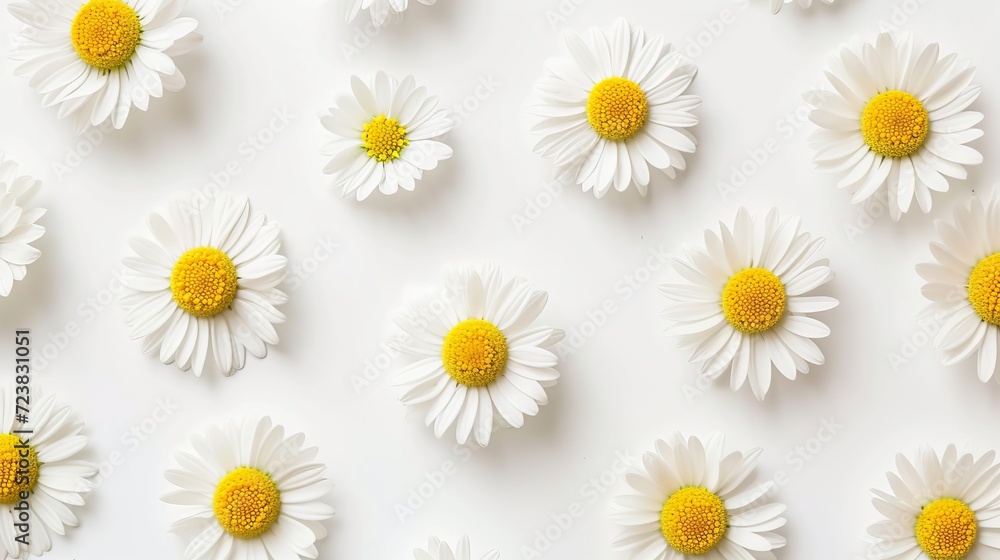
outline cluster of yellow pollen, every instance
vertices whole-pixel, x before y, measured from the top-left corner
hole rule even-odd
[[[645,125],[648,115],[648,101],[645,93],[637,83],[622,77],[612,77],[603,80],[595,85],[590,92],[586,109],[589,124],[598,135],[609,140],[618,141],[630,138]]]
[[[747,334],[761,333],[774,327],[782,316],[786,303],[786,295],[784,286],[778,277],[770,271],[762,268],[752,267],[741,271],[730,278],[723,289],[722,304],[725,319],[736,329]]]
[[[40,464],[36,450],[29,445],[24,444],[18,436],[10,434],[1,434],[0,439],[0,504],[12,504],[19,501],[21,492],[29,492],[33,490],[38,480]]]
[[[406,136],[406,128],[399,123],[395,118],[388,118],[383,114],[366,123],[361,137],[362,147],[369,157],[381,162],[391,161],[399,158],[402,151],[410,143]]]
[[[722,539],[728,527],[728,516],[724,503],[717,495],[702,487],[687,487],[679,490],[670,496],[664,505],[661,515],[661,530],[669,545],[678,552],[688,555],[701,555],[713,550]]]
[[[935,501],[924,507],[916,522],[916,535],[918,544],[930,560],[961,560],[969,553],[976,541],[978,529],[975,513],[964,502],[951,498],[943,498]]]
[[[995,253],[982,259],[973,269],[969,277],[968,290],[968,297],[975,311],[983,321],[1000,326],[1000,253]]]
[[[881,156],[898,158],[907,156],[917,151],[923,144],[929,132],[929,115],[923,104],[914,96],[903,91],[889,90],[876,96],[869,101],[862,114],[861,127],[863,138],[872,151]]]
[[[271,528],[278,518],[281,506],[280,492],[272,479],[262,471],[251,467],[239,467],[228,474],[218,483],[213,500],[213,507],[216,518],[222,527],[230,534],[236,537],[246,539],[258,537]]]
[[[84,4],[75,17],[71,27],[71,38],[74,49],[83,61],[92,66],[104,70],[109,70],[123,66],[132,58],[140,42],[142,28],[139,16],[133,8],[121,0],[91,0]]]
[[[237,293],[237,271],[232,261],[223,251],[210,247],[199,247],[188,251],[179,258],[172,271],[170,279],[170,285],[174,300],[178,306],[193,315],[200,317],[209,317],[217,315],[230,306]]]
[[[493,382],[503,373],[508,357],[508,346],[506,337],[500,329],[491,322],[480,319],[468,319],[458,324],[446,335],[442,349],[442,359],[446,372],[460,384],[470,387],[483,387]]]

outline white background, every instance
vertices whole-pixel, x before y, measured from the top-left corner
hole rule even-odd
[[[634,456],[675,430],[703,436],[723,430],[730,449],[765,448],[756,475],[761,480],[788,473],[776,499],[788,504],[785,558],[863,558],[865,527],[877,518],[867,489],[883,487],[895,453],[954,441],[977,454],[1000,446],[993,424],[1000,387],[979,384],[972,361],[946,369],[929,344],[897,369],[887,359],[910,339],[925,345],[916,317],[924,305],[913,265],[928,257],[933,221],[996,181],[995,132],[999,8],[990,0],[845,0],[771,15],[766,1],[578,0],[564,22],[549,23],[558,1],[441,0],[435,7],[417,5],[373,39],[364,37],[365,19],[345,25],[340,2],[244,2],[223,15],[207,0],[188,6],[206,39],[202,49],[179,60],[189,86],[130,116],[126,129],[87,145],[39,97],[0,60],[0,147],[45,183],[43,256],[0,308],[3,329],[33,328],[36,354],[64,339],[35,378],[87,421],[88,457],[100,463],[117,451],[122,457],[79,512],[82,526],[58,541],[50,559],[178,558],[187,543],[164,532],[173,512],[159,501],[172,451],[212,419],[263,411],[316,445],[337,487],[329,499],[337,510],[319,558],[406,558],[432,534],[454,542],[467,531],[476,557],[495,546],[513,560],[560,514],[579,501],[584,511],[544,554],[546,558],[613,558],[607,500],[624,489],[620,480],[597,494],[582,487],[611,466],[617,451]],[[280,223],[289,263],[312,270],[290,294],[280,345],[230,378],[197,378],[140,353],[140,342],[130,341],[117,304],[88,312],[88,300],[109,300],[127,236],[144,231],[144,216],[176,190],[203,188],[232,159],[241,167],[226,189],[250,194],[254,207]],[[696,370],[662,333],[660,269],[628,299],[617,287],[641,269],[653,249],[673,253],[720,220],[731,221],[739,205],[799,214],[810,231],[829,240],[825,252],[838,276],[826,289],[843,304],[822,317],[834,331],[822,344],[828,363],[795,383],[777,378],[764,404],[723,384],[691,396]],[[984,112],[986,137],[974,143],[988,161],[936,198],[931,216],[913,213],[894,225],[876,205],[871,223],[830,178],[812,171],[801,93],[820,82],[828,55],[854,35],[871,41],[903,4],[895,23],[974,61],[984,93],[972,108]],[[560,366],[563,376],[539,416],[518,431],[502,430],[486,451],[457,454],[452,440],[439,440],[399,403],[389,381],[399,362],[384,368],[389,315],[415,287],[434,284],[445,264],[489,258],[551,293],[542,321],[572,332],[608,299],[619,309]],[[732,12],[717,38],[702,32],[703,49],[690,51],[700,68],[691,92],[703,97],[698,152],[675,182],[658,174],[646,200],[633,191],[599,200],[570,186],[550,201],[541,186],[555,176],[549,163],[533,155],[521,110],[546,57],[560,53],[559,30],[606,25],[619,15],[684,47],[726,10]],[[414,75],[446,105],[479,105],[447,138],[456,155],[420,182],[417,191],[358,203],[331,192],[318,149],[326,138],[317,117],[349,83],[349,76],[382,70]],[[780,147],[739,191],[724,200],[716,186],[770,137]],[[457,470],[415,514],[400,522],[396,506],[448,460]],[[239,152],[242,143],[268,126],[273,111],[285,108],[295,117],[252,162]],[[519,233],[511,219],[538,196],[548,207]],[[830,416],[844,427],[819,450],[810,440]],[[333,256],[321,263],[308,261],[322,238],[340,244]],[[145,420],[152,433],[137,447],[122,436]],[[159,398],[179,407],[163,424],[151,421]],[[477,84],[490,77],[499,84],[487,100],[475,100]],[[356,389],[368,361],[381,367],[368,386]],[[4,46],[17,22],[5,11],[0,17]],[[12,331],[2,336],[0,355],[13,358]],[[797,446],[814,450],[807,463],[793,458]],[[77,337],[63,339],[68,322],[81,326]],[[356,41],[362,47],[348,59],[343,49]]]

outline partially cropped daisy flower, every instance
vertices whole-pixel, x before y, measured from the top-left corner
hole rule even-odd
[[[192,50],[201,44],[201,36],[194,32],[198,24],[193,18],[177,18],[188,0],[20,0],[8,6],[14,16],[27,25],[10,56],[20,62],[14,72],[41,92],[43,107],[58,106],[59,118],[73,115],[78,132],[110,120],[116,129],[123,128],[132,106],[145,111],[151,98],[161,97],[164,90],[178,91],[185,86],[185,78],[172,59]]]
[[[810,8],[814,0],[771,0],[771,8],[773,13],[778,13],[784,4],[790,4],[795,3],[804,8]],[[835,0],[816,0],[828,4],[833,4]]]
[[[370,13],[373,25],[377,28],[386,23],[390,16],[398,18],[405,12],[409,4],[409,0],[347,0],[347,9],[346,18],[349,22],[354,20],[361,11],[367,9]],[[425,5],[431,5],[435,4],[436,0],[414,0]]]
[[[886,518],[868,527],[869,534],[877,539],[869,551],[868,558],[883,560],[911,559],[920,560],[984,560],[1000,557],[1000,528],[997,524],[1000,507],[1000,479],[995,461],[996,454],[993,450],[976,459],[972,454],[959,455],[954,445],[949,445],[940,456],[930,448],[923,447],[913,462],[902,454],[896,456],[897,472],[886,473],[892,493],[873,489],[873,505]]]
[[[944,352],[944,365],[953,365],[977,352],[978,374],[981,381],[986,382],[993,378],[996,371],[1000,347],[1000,304],[997,295],[1000,291],[1000,240],[994,233],[1000,229],[1000,200],[994,192],[986,202],[975,196],[970,205],[957,208],[952,223],[939,219],[935,223],[941,242],[931,242],[930,249],[935,261],[916,265],[917,273],[927,282],[922,288],[923,295],[933,302],[932,308],[943,316],[943,323],[934,340],[935,348]]]
[[[659,35],[648,39],[642,29],[632,27],[623,19],[618,19],[609,32],[594,28],[585,36],[567,30],[562,37],[570,58],[553,58],[546,63],[548,73],[535,86],[539,102],[529,109],[537,119],[531,130],[539,137],[534,152],[554,161],[556,166],[572,171],[576,182],[600,198],[612,188],[623,192],[633,183],[643,196],[650,182],[650,168],[659,169],[671,178],[686,167],[684,154],[695,152],[697,141],[687,129],[696,125],[699,120],[691,112],[703,102],[700,97],[683,94],[698,70]]]
[[[661,285],[660,290],[670,301],[662,315],[672,323],[666,332],[678,336],[680,348],[691,351],[690,362],[702,362],[700,373],[714,380],[727,369],[731,369],[731,389],[738,390],[747,380],[756,398],[763,400],[771,384],[772,368],[793,381],[799,373],[809,373],[809,364],[822,365],[825,358],[813,339],[829,336],[827,325],[809,316],[838,306],[837,299],[810,293],[834,278],[827,259],[818,257],[825,240],[802,232],[799,218],[784,219],[774,208],[764,216],[753,216],[744,208],[740,208],[732,228],[720,223],[720,233],[705,230],[705,247],[685,247],[685,259],[676,261],[675,268],[680,278],[678,282]]]
[[[46,213],[45,209],[32,207],[31,202],[41,188],[41,182],[28,176],[18,174],[18,166],[14,161],[4,158],[4,154],[0,151],[0,296],[5,297],[9,295],[15,281],[24,280],[27,271],[26,267],[40,257],[41,252],[29,244],[43,236],[45,228],[35,222]]]
[[[354,194],[358,200],[363,200],[376,190],[392,195],[400,188],[412,191],[424,172],[435,168],[439,161],[451,158],[452,149],[438,139],[455,125],[444,110],[438,108],[438,98],[427,94],[426,88],[417,86],[411,75],[398,82],[380,70],[369,85],[355,75],[351,80],[353,95],[341,95],[327,115],[322,116],[321,124],[336,137],[324,149],[324,154],[332,157],[323,172],[334,176],[334,186],[348,196]]]
[[[499,269],[487,263],[477,271],[467,268],[449,270],[448,286],[457,286],[457,295],[437,312],[430,310],[422,317],[419,312],[398,315],[396,322],[407,336],[396,343],[402,351],[418,359],[400,372],[393,384],[407,389],[401,401],[407,405],[426,404],[425,424],[434,426],[435,436],[439,438],[455,424],[457,442],[464,444],[472,433],[480,446],[488,445],[493,428],[495,412],[512,427],[521,428],[525,415],[534,416],[547,401],[545,388],[555,385],[559,374],[554,368],[559,361],[552,347],[564,337],[562,330],[532,325],[545,306],[548,296],[520,278],[504,280]]]
[[[785,546],[785,539],[774,531],[785,525],[784,505],[769,503],[768,494],[776,489],[773,480],[754,486],[749,481],[761,449],[755,449],[745,455],[739,452],[724,454],[724,438],[716,433],[704,445],[696,436],[686,439],[675,433],[668,441],[657,440],[654,451],[645,453],[642,458],[644,470],[626,474],[626,482],[636,493],[616,497],[612,502],[612,519],[624,528],[614,539],[613,548],[627,551],[630,559],[681,560],[703,558],[710,560],[774,560],[772,551]]]
[[[812,134],[808,142],[815,149],[814,162],[821,171],[843,174],[837,186],[854,192],[852,202],[859,203],[871,197],[885,185],[888,190],[890,216],[895,220],[908,211],[914,198],[924,213],[932,209],[931,191],[945,192],[950,188],[948,178],[966,179],[966,166],[982,164],[983,155],[966,144],[982,136],[982,131],[974,127],[983,119],[983,114],[965,110],[979,97],[980,87],[971,85],[975,70],[968,60],[952,55],[940,57],[937,43],[916,51],[911,37],[896,38],[883,32],[874,44],[867,43],[854,48],[842,48],[826,75],[835,91],[812,91],[805,97],[814,107],[809,118],[821,129]]]
[[[143,339],[143,352],[157,352],[164,365],[176,362],[183,372],[192,369],[197,377],[206,371],[229,375],[244,367],[247,351],[260,359],[267,355],[267,344],[278,344],[278,337],[273,324],[284,322],[285,316],[276,309],[288,299],[277,287],[284,280],[287,259],[281,255],[278,224],[268,221],[263,213],[252,213],[248,197],[223,194],[216,198],[200,199],[191,194],[173,198],[167,208],[150,214],[148,221],[149,234],[129,238],[129,245],[135,254],[124,259],[124,282],[129,291],[120,301],[126,312],[125,320],[133,339]]]
[[[0,553],[9,560],[40,556],[51,549],[56,535],[65,535],[67,527],[76,527],[79,522],[71,507],[84,505],[84,496],[94,487],[90,479],[98,472],[94,464],[74,458],[87,446],[88,438],[80,434],[85,424],[74,419],[71,408],[57,405],[53,396],[32,395],[34,399],[26,418],[20,416],[16,397],[21,394],[11,385],[0,387],[0,525],[6,529],[0,532]],[[27,538],[15,525],[24,521],[19,518],[24,511],[30,512]]]
[[[300,433],[286,437],[284,428],[264,417],[259,419],[247,418],[239,422],[230,420],[221,425],[215,425],[192,437],[192,450],[176,451],[175,456],[180,468],[167,470],[164,477],[178,488],[162,497],[165,502],[186,507],[169,529],[173,532],[193,538],[183,554],[184,560],[313,559],[319,557],[315,542],[328,534],[322,523],[334,515],[334,511],[323,499],[333,487],[324,476],[327,467],[314,461],[318,452],[317,447],[303,448],[305,436]]]
[[[465,535],[454,550],[446,543],[437,538],[430,538],[427,549],[415,549],[414,554],[416,560],[473,560],[469,538]],[[497,560],[500,556],[499,550],[494,550],[483,555],[481,560]]]

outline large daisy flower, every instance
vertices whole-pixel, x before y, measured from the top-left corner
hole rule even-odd
[[[825,358],[813,340],[829,336],[828,326],[809,315],[834,308],[839,302],[834,298],[809,294],[835,277],[826,260],[817,256],[825,241],[801,231],[799,218],[783,219],[775,208],[763,216],[753,216],[744,208],[740,208],[732,228],[720,223],[720,233],[705,230],[703,248],[685,247],[685,259],[676,261],[675,268],[680,278],[678,282],[661,285],[660,290],[670,301],[662,315],[672,323],[666,332],[679,336],[680,348],[691,351],[690,362],[702,362],[700,373],[714,380],[728,368],[731,372],[731,388],[737,391],[747,380],[755,396],[762,401],[771,385],[772,368],[793,381],[798,373],[809,373],[809,364],[822,365]]]
[[[1000,290],[1000,238],[996,233],[1000,228],[1000,202],[995,193],[986,201],[974,196],[971,205],[957,208],[952,224],[941,219],[935,222],[941,241],[929,244],[935,262],[917,264],[917,273],[927,282],[922,288],[923,295],[933,302],[931,307],[943,316],[943,323],[935,338],[934,347],[944,352],[944,365],[952,365],[978,352],[978,374],[981,381],[990,381],[996,371],[1000,341],[1000,303],[995,296]]]
[[[20,41],[10,54],[12,58],[21,62],[14,71],[17,76],[26,78],[43,96],[43,107],[57,105],[59,118],[74,115],[77,131],[84,131],[89,125],[98,126],[110,119],[116,129],[123,128],[132,106],[145,111],[151,97],[161,97],[164,90],[178,91],[184,87],[186,80],[171,58],[191,51],[201,43],[201,36],[194,32],[198,24],[193,18],[177,18],[188,0],[22,0],[11,4],[9,10],[28,27],[21,34]]]
[[[286,302],[287,296],[276,288],[284,279],[287,259],[278,253],[280,248],[278,224],[268,221],[263,213],[252,213],[247,196],[223,194],[216,198],[200,199],[193,195],[175,196],[166,209],[152,213],[148,219],[149,235],[130,237],[129,244],[135,254],[124,259],[124,282],[129,291],[120,301],[126,312],[125,321],[133,339],[143,339],[144,353],[157,351],[163,364],[176,363],[184,372],[192,368],[197,377],[206,371],[218,371],[227,376],[244,367],[247,351],[259,358],[266,356],[268,344],[277,344],[278,337],[273,325],[286,319],[275,307]]]
[[[408,8],[409,0],[347,0],[347,9],[346,18],[348,22],[353,21],[362,10],[369,9],[373,24],[376,28],[381,26],[392,16],[401,17],[402,13]],[[435,4],[436,0],[414,0],[429,6]]]
[[[974,128],[983,118],[982,114],[965,110],[979,97],[980,87],[971,85],[975,70],[968,61],[953,54],[940,58],[937,43],[915,52],[911,36],[897,40],[892,34],[882,33],[874,44],[867,43],[855,48],[843,48],[833,62],[827,77],[835,91],[812,91],[805,97],[814,107],[809,118],[821,128],[810,136],[809,143],[815,150],[814,161],[819,170],[844,174],[837,186],[854,192],[852,202],[859,203],[873,196],[883,185],[887,185],[890,215],[895,220],[908,211],[914,198],[923,212],[931,210],[931,191],[947,192],[950,178],[965,179],[967,174],[964,166],[982,164],[982,154],[965,145],[983,135],[982,131]]]
[[[771,0],[771,8],[773,13],[778,13],[784,4],[788,4],[797,3],[801,8],[810,8],[814,0]],[[817,0],[831,5],[836,0]]]
[[[335,188],[342,189],[345,196],[354,195],[362,201],[376,190],[392,195],[400,188],[412,191],[424,172],[436,168],[439,161],[451,158],[452,149],[437,139],[454,126],[446,111],[438,108],[438,97],[428,96],[426,87],[417,87],[412,75],[399,82],[380,70],[369,84],[355,75],[351,80],[353,95],[341,95],[327,115],[321,116],[321,124],[336,137],[324,149],[324,154],[332,157],[323,172],[334,175]]]
[[[229,420],[192,437],[193,450],[184,450],[174,453],[180,468],[167,470],[164,477],[178,488],[162,497],[165,502],[186,507],[170,528],[172,532],[193,537],[183,556],[184,560],[283,560],[314,559],[319,555],[314,543],[328,534],[322,522],[333,516],[334,510],[322,500],[333,487],[324,476],[327,467],[314,461],[318,452],[317,447],[303,448],[305,436],[300,433],[286,437],[283,426],[274,426],[270,418],[247,418],[239,422]]]
[[[913,463],[902,454],[896,456],[897,473],[887,472],[891,493],[873,489],[873,505],[886,518],[868,527],[868,533],[876,539],[867,557],[879,560],[984,560],[1000,557],[1000,480],[995,462],[996,453],[991,451],[977,459],[971,454],[959,455],[954,445],[949,445],[941,456],[929,448],[923,447]]]
[[[697,141],[687,129],[699,123],[691,111],[701,104],[701,97],[683,94],[696,74],[696,68],[659,35],[648,40],[643,30],[631,26],[620,18],[609,32],[594,27],[585,37],[568,30],[562,36],[571,59],[555,58],[546,62],[547,74],[535,86],[539,102],[529,109],[538,121],[531,129],[539,137],[534,152],[555,161],[555,166],[573,171],[576,182],[600,198],[613,186],[623,192],[633,183],[644,196],[650,181],[650,167],[661,170],[672,178],[687,166],[683,154],[695,152]]]
[[[626,474],[626,482],[636,493],[617,497],[612,502],[613,518],[624,529],[613,541],[614,548],[627,551],[631,559],[668,560],[704,559],[709,560],[774,560],[773,550],[785,546],[785,539],[773,531],[785,526],[784,505],[768,503],[768,495],[776,488],[773,480],[754,486],[748,482],[761,451],[757,448],[745,455],[739,452],[724,454],[724,438],[716,433],[704,444],[696,437],[686,439],[675,433],[668,441],[657,440],[654,451],[645,453],[642,458],[644,470]]]
[[[0,296],[5,297],[9,295],[15,281],[23,280],[26,275],[26,267],[40,257],[41,252],[29,244],[43,236],[45,228],[35,222],[47,211],[42,208],[34,208],[29,205],[40,189],[42,183],[29,176],[19,175],[17,163],[4,158],[4,154],[0,151]]]
[[[427,404],[425,422],[429,427],[433,422],[435,436],[439,438],[455,423],[457,442],[464,444],[472,432],[480,447],[488,445],[494,426],[494,411],[513,428],[521,428],[525,415],[534,416],[547,401],[546,388],[555,384],[559,374],[554,368],[559,361],[552,347],[564,337],[563,331],[548,327],[537,327],[532,325],[545,306],[548,296],[520,278],[504,280],[499,269],[487,263],[477,271],[467,268],[449,270],[448,286],[456,286],[457,294],[437,312],[399,314],[395,322],[405,333],[403,340],[395,342],[403,352],[418,359],[400,372],[393,385],[406,388],[401,401],[407,405]]]
[[[430,538],[427,549],[414,549],[415,560],[472,560],[471,548],[468,536],[466,534],[460,541],[457,548],[453,550],[448,544],[435,537]],[[480,560],[497,560],[500,556],[499,550],[494,550],[484,555]]]
[[[16,397],[24,393],[10,385],[0,386],[0,529],[0,542],[6,559],[25,559],[31,556],[39,556],[52,548],[53,535],[65,535],[67,527],[77,527],[78,521],[70,506],[84,506],[84,496],[94,487],[90,479],[97,473],[96,465],[74,458],[87,446],[88,438],[80,434],[85,424],[74,419],[70,408],[57,405],[52,395],[36,395],[26,418],[21,417]],[[15,524],[23,522],[27,511],[29,536],[24,544],[24,531],[20,531]]]

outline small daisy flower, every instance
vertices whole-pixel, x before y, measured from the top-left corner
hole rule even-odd
[[[462,538],[457,548],[453,550],[448,544],[435,537],[430,538],[427,549],[415,549],[414,554],[415,560],[473,560],[469,538],[467,535]],[[482,556],[481,560],[497,560],[500,556],[499,550],[494,550]]]
[[[912,559],[919,560],[981,560],[1000,557],[1000,527],[997,523],[1000,506],[998,468],[995,462],[996,454],[993,450],[976,459],[972,454],[959,454],[954,445],[949,445],[940,456],[930,448],[923,447],[913,463],[901,453],[896,456],[897,472],[887,472],[891,493],[873,489],[873,505],[886,518],[868,527],[869,534],[876,539],[867,557],[880,560]]]
[[[451,157],[452,149],[438,139],[454,127],[446,111],[438,108],[438,97],[428,96],[426,88],[417,86],[414,77],[408,76],[400,82],[379,71],[370,84],[355,76],[351,80],[353,95],[341,95],[327,115],[322,116],[321,124],[336,137],[324,149],[324,154],[332,157],[323,172],[333,175],[335,188],[342,190],[345,196],[355,195],[360,202],[376,190],[393,195],[400,188],[411,191],[415,189],[415,181],[422,178],[423,172],[436,168],[439,162]]]
[[[188,0],[145,1],[141,0],[23,0],[12,3],[9,8],[15,17],[28,26],[21,34],[21,41],[9,55],[20,63],[14,71],[17,76],[29,79],[42,95],[43,107],[58,106],[59,118],[73,115],[78,133],[90,126],[99,126],[109,120],[117,130],[123,127],[132,107],[145,111],[151,98],[161,97],[164,91],[180,91],[187,82],[172,58],[191,51],[201,44],[202,37],[194,31],[198,24],[193,18],[177,18]]]
[[[748,482],[762,450],[756,449],[745,455],[739,452],[724,454],[724,438],[716,433],[704,445],[696,436],[686,439],[676,433],[667,441],[657,440],[654,451],[645,453],[642,458],[644,470],[626,474],[626,482],[636,493],[617,497],[612,502],[612,519],[624,528],[614,539],[613,548],[627,552],[630,559],[681,560],[704,558],[710,560],[732,560],[775,559],[772,551],[785,546],[785,539],[774,531],[784,526],[785,505],[769,503],[768,494],[776,489],[773,480],[754,486]]]
[[[895,220],[908,211],[914,198],[924,214],[932,208],[932,191],[944,192],[949,189],[949,178],[966,179],[966,166],[982,164],[982,154],[966,145],[984,134],[975,127],[983,118],[982,114],[966,110],[979,96],[981,87],[971,85],[975,71],[968,60],[952,55],[941,57],[937,43],[916,51],[911,37],[896,38],[883,32],[874,44],[867,43],[855,48],[842,48],[826,75],[835,91],[812,91],[805,97],[814,107],[809,119],[820,128],[810,136],[809,143],[815,151],[813,160],[819,170],[844,175],[837,186],[853,191],[852,203],[864,202],[886,185],[891,218]]]
[[[40,556],[51,549],[55,535],[65,535],[67,527],[76,527],[79,522],[71,507],[84,506],[84,496],[94,487],[91,479],[98,471],[94,464],[74,458],[87,446],[88,438],[80,434],[85,424],[74,419],[71,408],[57,405],[54,396],[36,394],[26,423],[16,417],[16,397],[21,394],[8,385],[0,388],[0,528],[0,550],[8,560]],[[30,519],[30,536],[26,543],[16,540],[15,524],[24,508],[14,509],[23,501],[27,502]]]
[[[394,342],[402,352],[418,359],[398,373],[393,385],[405,388],[401,401],[407,405],[426,405],[425,424],[434,426],[435,436],[439,438],[454,424],[457,442],[464,445],[472,432],[480,446],[487,447],[494,427],[495,412],[512,427],[519,428],[524,425],[524,415],[535,416],[548,400],[545,389],[556,384],[558,358],[552,347],[564,337],[562,330],[532,325],[545,306],[548,296],[518,277],[504,281],[500,269],[487,263],[479,271],[466,268],[448,270],[448,285],[457,287],[457,295],[438,312],[429,311],[423,316],[416,312],[398,315],[395,322],[405,333],[404,340]]]
[[[0,296],[5,297],[9,295],[15,282],[25,279],[28,266],[40,257],[41,252],[29,244],[44,236],[45,228],[35,222],[46,213],[45,209],[32,207],[31,202],[41,188],[41,182],[28,176],[18,174],[18,166],[14,161],[4,158],[4,154],[0,151]]]
[[[784,4],[790,4],[795,3],[804,8],[810,8],[814,0],[771,0],[771,8],[773,13],[778,13]],[[835,0],[817,0],[827,4],[833,4]]]
[[[822,365],[825,358],[813,339],[828,337],[831,329],[810,315],[837,307],[839,302],[835,298],[809,294],[834,278],[827,259],[818,257],[825,240],[802,232],[799,218],[784,219],[774,208],[764,216],[752,216],[744,207],[738,211],[733,228],[720,223],[720,234],[706,229],[704,236],[705,247],[685,247],[685,259],[675,261],[675,268],[680,278],[678,282],[661,285],[660,290],[670,301],[662,315],[671,322],[666,332],[678,336],[680,348],[691,351],[690,362],[702,362],[700,373],[714,380],[727,369],[731,369],[731,388],[738,391],[747,380],[756,398],[763,400],[770,387],[773,368],[792,381],[800,373],[809,373],[809,364]]]
[[[535,86],[539,102],[529,110],[539,120],[531,129],[538,137],[534,150],[560,168],[570,171],[584,191],[592,190],[599,199],[613,187],[622,192],[633,184],[643,196],[648,190],[651,166],[672,178],[687,166],[683,154],[695,152],[697,141],[687,129],[695,126],[699,120],[691,112],[703,102],[700,97],[684,94],[698,70],[659,35],[648,39],[642,29],[632,28],[625,19],[618,19],[609,32],[594,28],[585,36],[567,30],[562,36],[570,59],[554,58],[546,63],[547,73]]]
[[[281,255],[278,224],[268,221],[263,213],[252,213],[248,197],[225,194],[209,199],[197,199],[193,193],[174,197],[166,209],[152,213],[148,219],[148,235],[130,237],[129,245],[135,254],[124,259],[124,283],[129,292],[120,301],[126,312],[125,320],[133,339],[143,339],[143,353],[157,352],[163,364],[176,363],[182,371],[192,370],[197,377],[206,371],[230,375],[244,367],[247,351],[260,359],[267,355],[267,344],[278,344],[278,337],[273,325],[286,320],[276,307],[288,301],[286,295],[276,288],[284,280],[287,259]]]
[[[953,221],[937,220],[935,224],[941,241],[930,243],[930,249],[935,261],[918,264],[915,271],[927,282],[922,288],[923,296],[932,301],[931,308],[943,316],[943,323],[934,340],[934,347],[944,353],[944,365],[952,365],[977,353],[978,376],[983,383],[993,378],[996,370],[1000,345],[1000,305],[995,294],[1000,293],[1000,238],[994,233],[1000,230],[1000,201],[994,192],[986,201],[974,196],[970,205],[959,207],[955,212]]]
[[[179,468],[165,471],[166,480],[178,488],[162,497],[164,502],[185,507],[170,528],[171,532],[194,536],[183,554],[184,560],[313,559],[319,557],[315,542],[327,535],[323,522],[334,516],[334,510],[322,500],[333,487],[324,476],[327,467],[314,461],[319,451],[315,448],[302,448],[306,437],[300,433],[286,437],[284,428],[264,417],[259,419],[229,420],[192,437],[192,450],[177,451],[175,455]]]
[[[368,9],[370,13],[373,25],[377,28],[380,27],[387,22],[390,16],[399,19],[409,6],[409,0],[347,0],[347,7],[346,20],[349,22],[354,20],[362,10]],[[431,5],[435,4],[436,0],[414,0],[425,5]]]

